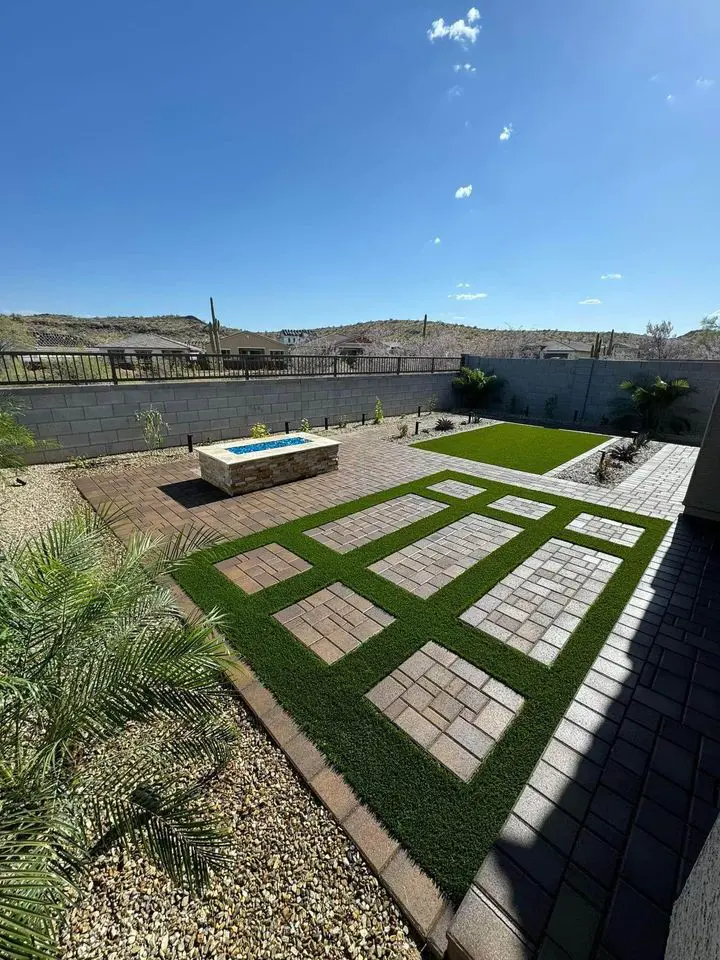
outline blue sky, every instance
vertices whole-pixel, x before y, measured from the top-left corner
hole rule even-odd
[[[682,332],[719,307],[720,5],[716,0],[492,0],[471,8],[451,0],[364,0],[356,3],[242,4],[225,0],[127,0],[120,4],[28,0],[5,6],[0,37],[0,102],[4,143],[0,156],[0,309],[92,315],[178,313],[206,317],[211,293],[223,323],[259,330],[423,315],[493,327],[643,330],[647,322],[668,319]],[[472,194],[455,199],[456,190],[472,185]]]

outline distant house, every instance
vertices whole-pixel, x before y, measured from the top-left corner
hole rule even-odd
[[[284,329],[280,331],[279,340],[286,345],[295,345],[304,342],[312,337],[312,333],[310,330],[296,329]]]
[[[264,356],[283,357],[287,355],[289,351],[284,343],[276,339],[263,334],[241,331],[220,338],[220,348],[223,356]]]
[[[592,353],[593,345],[589,343],[575,343],[569,344],[554,340],[538,345],[536,348],[541,359],[589,359]]]
[[[183,356],[196,359],[202,352],[200,348],[178,341],[155,334],[135,334],[121,340],[98,346],[100,352],[105,352],[122,359],[137,358],[141,359],[156,356]]]
[[[333,346],[333,352],[342,357],[354,357],[375,354],[378,342],[365,335],[359,335],[355,337],[343,339],[336,342]]]

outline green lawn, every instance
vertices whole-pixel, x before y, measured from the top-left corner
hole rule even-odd
[[[668,528],[668,522],[449,471],[443,472],[198,552],[176,574],[178,582],[203,610],[218,609],[226,616],[223,631],[227,639],[396,838],[454,902],[459,902],[492,844],[557,725]],[[462,781],[423,750],[367,700],[364,694],[431,638],[520,693],[526,699],[522,710],[468,783]],[[460,614],[554,535],[620,557],[624,560],[550,668],[458,619]],[[524,531],[424,601],[367,569],[370,564],[471,513],[509,520]],[[332,665],[327,665],[275,621],[271,615],[338,580],[391,614],[396,622]],[[416,493],[445,505],[445,509],[342,556],[304,534],[306,530],[407,493]],[[213,566],[216,562],[270,543],[281,544],[313,565],[311,569],[251,596],[243,592]],[[633,524],[646,530],[633,548],[624,547],[564,529],[581,511]],[[510,493],[556,505],[541,521],[508,514],[493,508],[493,501]],[[426,489],[444,479],[457,479],[485,489],[464,501]]]
[[[503,423],[475,430],[441,436],[414,444],[418,448],[481,462],[537,474],[542,474],[597,446],[610,438],[603,435],[514,423]]]

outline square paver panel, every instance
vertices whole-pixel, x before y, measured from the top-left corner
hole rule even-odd
[[[346,553],[405,527],[410,524],[446,509],[447,506],[415,494],[408,494],[365,509],[307,531],[306,535],[340,553]]]
[[[552,505],[517,496],[509,495],[487,504],[493,508],[516,514],[531,519],[540,519],[556,508]]]
[[[274,614],[274,618],[283,625],[301,642],[327,663],[334,663],[394,622],[393,617],[341,583],[337,582],[328,587]]]
[[[270,544],[216,563],[215,567],[235,584],[250,594],[254,593],[288,579],[312,568],[310,564],[282,546],[275,544]]]
[[[369,569],[419,597],[426,598],[523,531],[517,526],[501,521],[475,514],[470,514],[371,565]]]
[[[625,546],[633,547],[644,532],[643,528],[603,518],[582,512],[565,528]]]
[[[428,487],[428,490],[442,493],[460,499],[468,499],[481,493],[485,492],[485,488],[454,480],[446,480]]]
[[[469,781],[487,754],[504,733],[523,705],[523,698],[508,687],[445,648],[431,641],[426,644],[368,692],[367,696],[381,712],[403,730],[418,744],[463,780]]]
[[[621,563],[621,559],[601,552],[557,539],[551,539],[461,615],[461,620],[480,629],[545,664],[552,663]]]

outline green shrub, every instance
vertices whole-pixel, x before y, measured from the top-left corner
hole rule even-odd
[[[434,429],[440,432],[444,432],[453,430],[455,425],[453,420],[446,418],[439,418],[436,423]]]
[[[374,418],[373,420],[374,424],[379,424],[383,422],[384,418],[383,405],[381,399],[377,396],[376,400],[374,412]]]
[[[300,423],[300,428],[302,432],[311,432],[311,426],[310,422],[308,418],[303,418]]]
[[[676,413],[671,409],[678,400],[691,394],[693,389],[685,378],[677,378],[670,380],[664,380],[658,375],[654,379],[642,381],[623,381],[619,388],[629,394],[629,400],[619,400],[614,403],[615,413],[615,422],[624,427],[634,427],[651,436],[667,430],[677,433],[690,429],[691,424],[687,417]]]
[[[164,419],[162,412],[152,407],[145,409],[136,411],[135,417],[137,422],[141,424],[145,441],[149,450],[158,450],[164,446],[169,429],[167,424]]]
[[[52,446],[49,441],[39,441],[28,428],[18,422],[17,417],[21,415],[24,409],[23,405],[17,402],[13,398],[0,396],[0,469],[21,469],[26,465],[23,454],[38,448]]]
[[[263,423],[255,423],[251,428],[251,437],[254,439],[261,439],[270,436],[270,433],[267,426]]]
[[[453,381],[453,387],[460,395],[463,407],[471,409],[481,409],[487,406],[489,402],[497,396],[504,386],[504,381],[491,373],[486,374],[483,370],[462,367]]]

